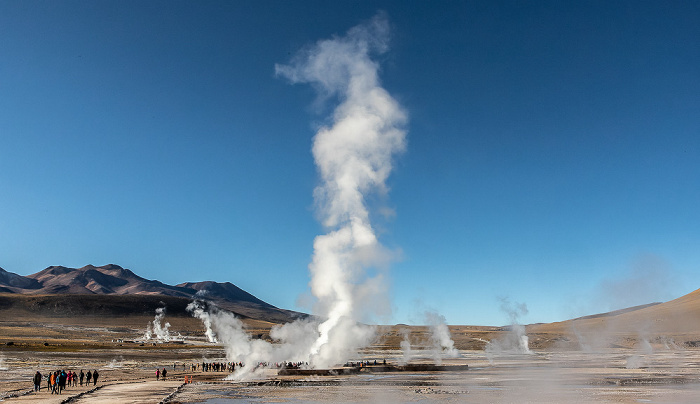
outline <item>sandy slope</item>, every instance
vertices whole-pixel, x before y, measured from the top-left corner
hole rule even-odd
[[[535,325],[528,327],[528,332],[543,332],[570,333],[573,329],[584,332],[600,332],[657,335],[687,335],[700,333],[700,289],[671,301],[613,315],[592,316],[548,324]]]

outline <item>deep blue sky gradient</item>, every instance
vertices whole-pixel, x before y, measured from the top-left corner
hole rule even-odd
[[[382,83],[409,113],[408,150],[396,159],[388,201],[396,216],[374,222],[383,244],[402,253],[391,269],[394,316],[385,322],[420,322],[420,311],[433,307],[453,324],[504,324],[509,317],[499,309],[501,297],[529,306],[523,322],[553,321],[678,296],[699,288],[700,247],[700,3],[691,1],[655,2],[621,1],[551,2],[304,1],[189,2],[179,1],[0,1],[0,267],[26,276],[50,265],[120,264],[145,277],[171,283],[206,280],[230,281],[278,307],[309,310],[296,304],[306,295],[313,238],[324,231],[314,216],[313,190],[318,180],[310,150],[314,129],[327,120],[336,100],[319,101],[312,88],[275,77],[274,67],[315,41],[339,35],[382,10],[393,25],[390,51],[380,57]]]

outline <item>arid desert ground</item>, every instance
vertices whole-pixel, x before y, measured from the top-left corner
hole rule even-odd
[[[571,403],[590,402],[613,403],[692,403],[700,396],[700,350],[667,350],[643,353],[621,348],[603,350],[596,352],[538,351],[528,354],[500,354],[490,355],[483,351],[460,351],[461,358],[446,360],[444,364],[469,364],[467,371],[361,373],[341,376],[278,376],[275,369],[264,370],[252,380],[238,381],[224,380],[228,373],[173,370],[173,361],[222,360],[215,349],[192,350],[184,348],[160,352],[137,352],[130,350],[38,354],[34,352],[4,353],[1,375],[4,400],[9,403],[154,403],[161,402],[184,403],[320,403],[343,402],[388,403],[420,402],[425,403]],[[61,395],[50,395],[44,387],[40,393],[31,393],[31,377],[36,368],[44,372],[56,368],[79,369],[98,369],[101,375],[97,387],[70,387]],[[371,351],[364,353],[367,360],[380,357],[394,363],[400,359],[397,352]],[[155,367],[170,369],[167,380],[155,381]],[[193,382],[184,384],[185,375],[193,376]],[[416,358],[415,362],[429,361],[429,358]]]
[[[36,318],[17,314],[0,320],[0,397],[7,403],[209,403],[328,403],[333,402],[414,403],[683,403],[696,402],[700,396],[700,349],[696,348],[697,332],[688,328],[675,333],[655,331],[647,327],[645,333],[630,331],[621,320],[617,326],[607,317],[580,320],[579,329],[561,323],[531,326],[524,329],[530,340],[530,352],[524,352],[509,344],[516,331],[511,327],[449,327],[460,357],[442,358],[420,348],[426,332],[424,327],[390,326],[379,328],[380,337],[375,345],[359,353],[354,360],[393,364],[442,362],[447,370],[415,372],[380,372],[368,367],[354,374],[279,376],[275,367],[259,370],[252,379],[227,381],[228,372],[191,371],[191,364],[226,361],[223,347],[205,342],[201,323],[191,318],[170,317],[171,329],[185,337],[185,343],[130,343],[142,334],[150,318],[144,315],[120,318],[96,317]],[[31,377],[37,370],[44,373],[58,369],[100,371],[98,386],[70,387],[59,396],[48,393],[44,384],[38,393],[32,392]],[[270,324],[252,321],[247,324],[252,335],[266,337]],[[406,329],[415,345],[410,358],[398,347]],[[167,380],[155,380],[155,368],[168,368]],[[450,370],[449,365],[469,365],[467,370]]]

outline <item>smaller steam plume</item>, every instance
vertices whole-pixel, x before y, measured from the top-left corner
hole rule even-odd
[[[123,366],[123,357],[119,355],[119,358],[113,358],[105,367],[105,368],[110,369],[122,368]]]
[[[403,354],[401,358],[399,358],[399,363],[403,365],[407,364],[411,360],[413,356],[413,350],[411,346],[410,336],[410,331],[405,328],[401,329],[401,334],[403,335],[403,339],[400,344],[400,347]]]
[[[490,359],[492,355],[501,353],[520,354],[531,354],[532,352],[529,348],[529,339],[526,333],[525,327],[520,323],[519,318],[528,314],[527,304],[523,303],[511,303],[509,299],[505,298],[500,298],[500,308],[504,313],[508,315],[510,321],[509,332],[502,338],[490,341],[487,345],[485,349]]]
[[[409,329],[404,328],[399,331],[404,338],[400,343],[400,347],[403,354],[399,361],[402,364],[406,364],[420,353],[430,356],[436,364],[441,364],[444,358],[455,358],[459,356],[459,352],[455,347],[445,320],[445,317],[433,311],[426,311],[424,314],[424,320],[428,327],[430,334],[427,341],[418,341],[421,347],[420,350],[412,348]]]
[[[200,319],[205,327],[205,335],[207,338],[208,342],[215,343],[219,342],[216,335],[212,328],[212,320],[209,314],[205,309],[202,303],[195,301],[187,305],[186,310],[189,312],[196,318]]]
[[[455,358],[459,356],[459,351],[454,347],[454,343],[446,323],[445,317],[435,312],[429,312],[424,313],[431,332],[431,339],[433,358],[437,364],[441,364],[443,357],[448,357]]]
[[[178,334],[178,337],[171,336],[169,329],[171,324],[167,322],[163,323],[166,311],[166,307],[156,308],[156,314],[154,320],[148,323],[143,337],[146,341],[167,342],[177,340],[181,340],[182,336]]]

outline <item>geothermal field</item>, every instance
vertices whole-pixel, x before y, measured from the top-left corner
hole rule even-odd
[[[557,323],[526,326],[488,327],[466,326],[374,326],[375,338],[371,345],[352,354],[346,362],[322,368],[304,363],[285,366],[281,363],[247,363],[232,369],[203,369],[204,364],[225,363],[234,343],[240,348],[280,345],[269,337],[274,326],[260,321],[243,320],[246,337],[231,343],[211,342],[204,323],[194,317],[168,316],[159,311],[153,316],[108,317],[86,315],[60,318],[35,316],[26,317],[19,311],[4,311],[0,326],[0,399],[9,403],[160,403],[329,403],[334,402],[505,403],[694,403],[700,393],[700,355],[696,314],[699,291],[673,301]],[[49,394],[43,379],[40,392],[34,392],[31,380],[36,370],[43,374],[60,369],[77,372],[98,370],[100,377],[97,385],[68,387],[59,395]],[[156,369],[167,370],[166,380],[156,380]],[[447,350],[438,341],[446,336],[454,346]]]
[[[357,360],[368,360],[370,365],[350,374],[341,374],[343,368],[337,368],[338,375],[279,375],[276,367],[260,369],[248,380],[225,380],[229,373],[189,371],[193,361],[225,361],[222,350],[214,347],[200,348],[169,347],[142,350],[124,349],[101,349],[73,352],[4,352],[0,372],[3,400],[9,402],[55,403],[64,402],[145,403],[165,402],[182,403],[260,403],[403,402],[546,403],[607,402],[612,403],[694,403],[700,393],[700,352],[696,350],[665,349],[642,352],[634,349],[616,348],[602,349],[594,352],[550,350],[535,351],[528,353],[490,353],[486,351],[460,350],[458,358],[443,360],[442,370],[420,371],[385,371],[373,369],[374,359],[392,364],[403,363],[401,353],[397,351],[368,351],[357,356]],[[44,385],[39,393],[31,392],[31,378],[35,370],[46,372],[58,369],[97,369],[101,375],[97,386],[69,387],[60,396],[48,394]],[[166,380],[155,381],[155,368],[169,368]],[[432,358],[416,356],[410,364],[433,363]],[[466,369],[452,365],[469,365]],[[183,362],[188,370],[181,370]]]

